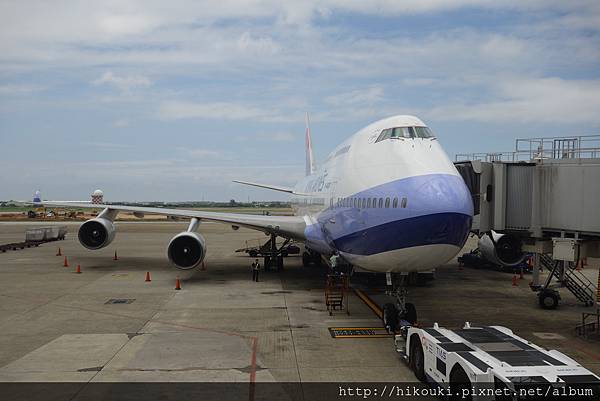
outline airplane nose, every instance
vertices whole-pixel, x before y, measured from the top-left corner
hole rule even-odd
[[[462,247],[466,241],[471,227],[473,212],[473,206],[471,195],[462,178],[459,176],[449,175],[431,175],[424,179],[416,192],[416,197],[412,206],[416,208],[418,213],[422,215],[421,221],[429,227],[424,231],[424,243],[441,243],[450,244]]]
[[[456,213],[473,217],[473,205],[471,195],[463,180],[460,176],[441,174],[427,177],[416,190],[418,204],[412,206],[427,213]]]

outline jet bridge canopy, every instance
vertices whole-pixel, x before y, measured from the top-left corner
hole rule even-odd
[[[479,216],[473,229],[477,231],[502,230],[521,231],[536,238],[564,233],[580,236],[600,237],[600,214],[597,207],[600,196],[600,135],[582,137],[517,139],[515,152],[457,155],[455,164],[471,191],[475,207],[475,214]]]
[[[470,189],[473,197],[475,216],[472,229],[476,232],[487,232],[491,230],[514,233],[534,241],[567,238],[587,241],[586,255],[575,254],[565,260],[576,260],[580,256],[600,257],[600,214],[598,207],[600,196],[600,135],[586,136],[516,139],[515,151],[456,155],[455,165]]]

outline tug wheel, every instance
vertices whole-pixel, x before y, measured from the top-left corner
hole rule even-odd
[[[425,371],[424,364],[424,355],[422,346],[418,335],[414,335],[411,339],[410,364],[416,377],[421,381],[426,381]]]

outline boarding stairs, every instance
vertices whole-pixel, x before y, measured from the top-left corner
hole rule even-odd
[[[596,301],[597,293],[598,289],[583,273],[575,268],[577,264],[569,263],[568,268],[563,268],[563,261],[555,260],[548,255],[544,254],[540,254],[540,264],[550,272],[546,286],[548,286],[552,278],[554,278],[566,288],[581,302],[588,306],[593,306]]]
[[[335,311],[341,311],[346,310],[346,313],[349,314],[348,306],[349,278],[346,274],[335,273],[328,274],[325,289],[325,303],[330,316]]]

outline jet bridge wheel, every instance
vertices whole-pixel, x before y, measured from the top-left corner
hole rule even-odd
[[[550,310],[555,309],[558,305],[560,297],[557,291],[549,289],[542,289],[538,295],[539,303],[542,308]]]
[[[410,345],[411,348],[410,353],[410,360],[409,364],[413,371],[416,377],[421,381],[426,381],[425,369],[424,364],[424,357],[423,348],[420,340],[418,335],[414,334],[411,338]]]

